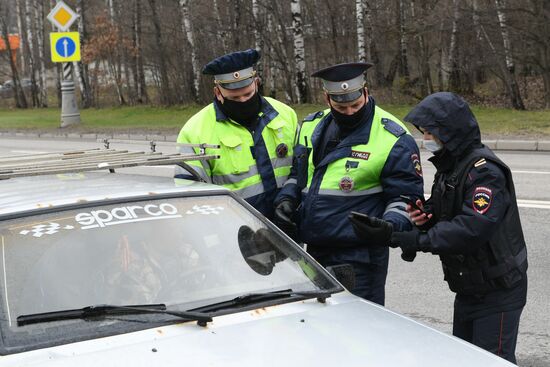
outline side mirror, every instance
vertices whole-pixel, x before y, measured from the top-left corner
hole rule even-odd
[[[348,290],[352,291],[355,287],[356,280],[354,271],[352,265],[348,264],[339,264],[341,265],[326,266],[326,270],[333,276]]]

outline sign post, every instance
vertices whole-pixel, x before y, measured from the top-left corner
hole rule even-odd
[[[79,16],[61,0],[56,5],[47,16],[48,20],[62,32],[56,32],[50,33],[50,45],[52,62],[63,63],[63,79],[61,85],[62,97],[61,128],[80,123],[80,114],[76,100],[75,87],[72,75],[72,61],[80,61],[80,41],[78,32],[66,32]]]

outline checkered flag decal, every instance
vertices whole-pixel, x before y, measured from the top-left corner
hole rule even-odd
[[[23,230],[18,233],[25,235],[30,234],[34,237],[40,238],[44,235],[51,235],[57,233],[62,229],[72,229],[75,227],[68,225],[62,227],[60,224],[54,222],[50,222],[47,224],[41,224],[33,226],[30,230]]]
[[[186,214],[190,215],[195,214],[208,215],[213,214],[219,215],[224,209],[223,207],[217,206],[216,207],[208,205],[204,205],[198,206],[196,205],[192,207],[192,209],[187,211]]]

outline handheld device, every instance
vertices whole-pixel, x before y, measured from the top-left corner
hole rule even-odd
[[[416,203],[416,200],[408,196],[404,195],[400,195],[400,198],[404,200],[407,204],[411,205],[412,208],[416,210],[418,210],[422,213],[425,213],[423,209],[419,207]]]
[[[370,217],[366,214],[354,211],[351,211],[350,213],[352,216],[364,219],[366,219]]]

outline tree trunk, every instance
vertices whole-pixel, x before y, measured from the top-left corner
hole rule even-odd
[[[424,29],[421,29],[416,32],[417,45],[418,49],[418,60],[420,72],[420,89],[422,97],[433,93],[433,86],[431,78],[431,74],[429,62],[429,51],[426,44],[424,36]],[[426,12],[424,7],[422,12],[422,16],[419,16],[416,7],[416,0],[410,0],[411,12],[411,19],[417,19],[418,15],[422,20]]]
[[[497,14],[502,37],[503,41],[506,65],[511,74],[513,74],[515,67],[512,55],[510,37],[509,38],[508,28],[506,22],[506,16],[504,12],[505,4],[505,0],[495,0],[495,5],[497,10]]]
[[[405,82],[409,83],[409,71],[407,55],[407,51],[406,28],[405,24],[406,22],[406,13],[405,4],[404,0],[398,0],[398,6],[399,38],[399,67],[400,75],[404,78]]]
[[[459,0],[453,0],[453,17],[451,37],[449,48],[449,58],[448,60],[449,70],[448,89],[452,91],[459,92],[460,90],[460,76],[458,58],[458,22],[460,13],[459,12]]]
[[[263,50],[263,39],[259,29],[262,29],[261,13],[259,4],[259,0],[252,0],[252,9],[254,24],[254,32],[255,48],[260,54]],[[256,69],[259,77],[263,79],[263,60],[259,60],[261,61],[257,63]],[[259,90],[260,94],[263,94],[263,83],[260,83]]]
[[[39,107],[38,90],[36,80],[35,50],[34,37],[34,23],[32,15],[32,11],[33,9],[31,0],[25,0],[24,4],[26,27],[26,39],[27,49],[29,64],[29,73],[31,84],[31,98],[33,107]]]
[[[480,47],[483,43],[483,37],[481,33],[481,25],[479,13],[479,7],[478,0],[473,0],[472,4],[473,12],[473,16],[472,18],[474,26],[476,37],[475,36],[476,44],[476,51],[480,56],[476,58],[475,65],[475,82],[480,83],[486,82],[486,73],[485,73],[483,60],[484,60],[483,53],[484,55],[484,47]]]
[[[366,62],[365,40],[364,19],[365,8],[364,10],[364,4],[363,0],[356,0],[356,23],[357,45],[357,50],[358,60],[361,62]]]
[[[374,33],[372,9],[370,7],[368,2],[365,2],[365,8],[366,28],[369,39],[367,43],[367,61],[372,62],[373,64],[376,85],[381,86],[385,85],[386,79],[383,72],[383,66],[381,65],[376,44],[376,38]],[[367,72],[367,77],[369,75]]]
[[[296,92],[297,99],[299,103],[306,103],[309,99],[309,93],[305,70],[305,52],[302,21],[300,0],[291,0],[291,8],[294,45],[294,60],[296,68],[295,76]]]
[[[233,15],[234,20],[233,25],[233,34],[234,46],[235,50],[239,50],[240,48],[240,41],[241,37],[237,36],[242,32],[241,25],[241,13],[240,0],[232,0],[233,4],[233,10],[234,8]]]
[[[223,24],[221,20],[219,4],[217,0],[213,0],[213,7],[212,9],[214,13],[214,17],[216,22],[216,30],[218,38],[221,40],[223,54],[227,54],[228,50],[227,41],[227,32],[225,28],[224,29],[220,29],[221,27],[225,27]]]
[[[35,20],[37,28],[37,35],[36,33],[37,40],[39,71],[38,83],[39,89],[39,107],[48,107],[47,92],[47,71],[45,65],[44,33],[44,3],[40,0],[33,0],[33,4]]]
[[[93,100],[93,95],[90,87],[89,72],[88,65],[84,64],[81,61],[72,63],[77,76],[80,89],[82,107],[84,109],[92,107],[94,103]],[[85,47],[87,39],[86,22],[86,17],[85,0],[78,0],[76,3],[76,12],[79,16],[77,20],[78,30],[81,43],[81,48]]]
[[[497,61],[497,63],[501,70],[506,88],[512,104],[512,108],[519,110],[526,110],[522,100],[518,85],[513,74],[511,74],[506,64],[502,62],[496,49],[483,27],[481,27],[483,34]]]
[[[154,27],[154,36],[156,44],[158,63],[158,71],[160,74],[160,92],[159,90],[161,104],[166,105],[171,105],[172,101],[170,89],[169,79],[167,71],[167,64],[164,45],[163,45],[160,21],[159,16],[157,11],[156,0],[148,0],[152,12],[151,17]]]
[[[135,91],[137,103],[143,104],[149,102],[149,98],[147,92],[144,69],[143,62],[142,28],[142,15],[141,0],[134,0],[133,36],[134,58],[133,62],[134,64],[133,69],[135,85]]]
[[[195,42],[193,29],[191,23],[191,19],[189,9],[189,0],[179,0],[182,17],[182,29],[187,38],[190,47],[191,57],[191,62],[193,78],[193,87],[194,89],[193,94],[195,102],[199,103],[200,99],[200,83],[201,77],[200,68],[195,46]]]
[[[19,53],[20,65],[20,70],[22,74],[26,74],[27,66],[27,60],[28,62],[26,48],[27,48],[26,43],[26,35],[24,17],[24,6],[25,0],[16,0],[15,4],[16,6],[17,23],[17,27],[19,31],[20,39]]]
[[[27,108],[27,102],[21,86],[16,61],[13,56],[13,51],[10,46],[9,39],[9,30],[7,20],[11,18],[7,8],[3,9],[0,3],[0,33],[3,38],[6,49],[7,52],[11,70],[11,74],[14,91],[14,98],[15,104],[17,108]]]
[[[273,42],[269,42],[268,44],[267,57],[268,55],[267,70],[267,74],[265,78],[267,83],[269,87],[268,95],[273,98],[276,98],[275,70],[275,60],[274,62],[275,51],[273,46]],[[273,30],[273,16],[271,11],[267,11],[267,26],[268,30]]]

